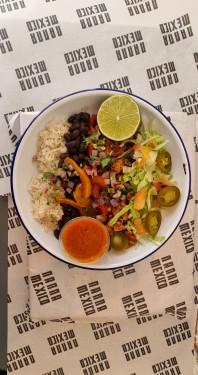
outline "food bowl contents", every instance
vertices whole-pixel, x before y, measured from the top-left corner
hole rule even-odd
[[[58,157],[52,153],[49,168],[44,160],[47,153],[43,153],[42,158],[43,169],[39,171],[43,173],[33,179],[28,188],[34,200],[33,215],[42,225],[44,229],[54,230],[54,235],[58,239],[61,230],[67,222],[77,217],[92,217],[104,225],[111,238],[111,249],[122,250],[143,244],[148,240],[158,244],[166,238],[158,234],[163,218],[163,212],[179,202],[180,191],[172,174],[172,158],[167,148],[169,140],[164,138],[159,132],[155,131],[154,120],[147,126],[143,121],[137,104],[132,97],[126,94],[115,94],[101,104],[98,113],[90,113],[83,112],[72,114],[65,122],[60,136],[64,145]],[[40,162],[39,149],[35,159],[36,163]],[[54,136],[54,149],[58,149],[60,142],[56,146],[56,136]],[[42,183],[33,184],[38,177]],[[59,214],[55,214],[55,207],[59,209]],[[114,127],[112,121],[116,122]],[[53,224],[49,225],[50,220]],[[129,127],[131,121],[131,130]]]
[[[62,229],[60,233],[59,239],[64,252],[71,258],[77,262],[86,263],[92,262],[97,260],[105,254],[109,247],[109,235],[107,230],[103,224],[96,220],[92,218],[88,217],[79,217],[68,222]]]

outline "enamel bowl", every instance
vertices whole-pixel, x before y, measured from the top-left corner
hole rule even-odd
[[[167,149],[170,153],[172,157],[172,172],[177,181],[177,185],[181,192],[181,197],[177,205],[164,211],[162,215],[162,223],[157,236],[165,236],[165,240],[157,246],[149,240],[145,246],[141,245],[136,249],[132,248],[119,252],[111,249],[100,259],[94,263],[80,264],[72,260],[63,253],[59,245],[59,241],[55,238],[53,233],[44,232],[41,226],[33,217],[31,213],[31,207],[32,205],[27,187],[32,177],[39,173],[32,159],[36,152],[36,145],[39,132],[44,128],[47,123],[53,119],[60,119],[82,111],[86,111],[92,114],[97,112],[101,103],[110,96],[122,92],[117,90],[97,89],[92,90],[86,90],[70,94],[49,105],[45,108],[35,117],[21,137],[14,155],[11,176],[11,187],[14,203],[21,221],[25,228],[38,244],[51,255],[60,260],[84,268],[102,270],[118,268],[141,261],[156,251],[168,241],[178,226],[184,214],[188,201],[190,186],[190,166],[186,150],[182,140],[177,130],[163,114],[147,101],[137,96],[129,94],[135,99],[139,106],[143,121],[149,123],[154,120],[154,129],[163,135],[165,139],[168,139]]]

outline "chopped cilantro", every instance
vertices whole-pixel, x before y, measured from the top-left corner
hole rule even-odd
[[[84,142],[86,147],[88,147],[89,143],[94,140],[96,140],[96,139],[98,135],[98,133],[95,134],[89,137],[85,137],[83,138],[83,142]]]
[[[107,158],[103,158],[101,161],[101,164],[104,169],[106,166],[107,166],[111,159],[110,157],[105,157]]]
[[[91,155],[90,154],[90,159],[93,160],[97,159],[97,156]]]
[[[105,140],[104,139],[100,139],[100,141],[99,139],[97,143],[98,145],[99,146],[103,146],[105,144]]]
[[[55,175],[53,173],[49,172],[44,172],[43,174],[43,178],[47,178],[51,175]]]

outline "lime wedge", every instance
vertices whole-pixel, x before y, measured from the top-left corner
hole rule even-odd
[[[126,94],[117,94],[110,97],[103,102],[100,107],[97,116],[97,120],[99,128],[102,134],[108,138],[115,141],[122,141],[131,137],[135,134],[139,126],[140,122],[140,113],[139,108],[137,104],[131,96]]]

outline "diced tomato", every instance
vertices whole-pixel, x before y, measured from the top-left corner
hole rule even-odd
[[[100,211],[102,214],[108,215],[107,209],[105,205],[103,204],[101,205],[100,205],[97,207]]]

